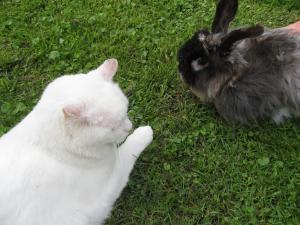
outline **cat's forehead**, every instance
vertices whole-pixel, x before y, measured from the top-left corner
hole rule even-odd
[[[77,75],[67,75],[57,78],[54,82],[50,83],[45,92],[46,92],[47,97],[51,98],[52,97],[65,99],[72,98],[78,98],[80,99],[104,101],[106,99],[107,101],[112,100],[110,101],[125,102],[125,104],[127,100],[122,91],[117,84],[110,81],[106,81],[96,77],[89,76],[85,74],[79,74]]]
[[[60,77],[54,81],[52,85],[54,90],[55,89],[70,90],[74,91],[74,93],[78,92],[82,92],[86,91],[86,92],[98,90],[107,90],[105,91],[113,90],[115,85],[113,82],[106,81],[102,79],[99,77],[90,76],[86,74],[77,74],[75,75],[67,75]]]

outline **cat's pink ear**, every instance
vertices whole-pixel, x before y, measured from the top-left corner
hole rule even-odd
[[[102,77],[107,80],[112,80],[113,76],[116,74],[118,67],[118,61],[116,59],[112,58],[113,59],[108,59],[105,61],[103,63],[98,69],[99,72]]]
[[[68,105],[62,108],[64,109],[62,110],[64,115],[65,119],[70,119],[83,120],[84,118],[83,114],[84,108],[82,106],[72,105]]]
[[[71,104],[64,107],[63,107],[62,111],[64,115],[65,120],[71,120],[76,122],[92,124],[96,124],[100,125],[103,122],[104,116],[100,113],[89,114],[87,111],[86,107],[83,105],[71,105]]]

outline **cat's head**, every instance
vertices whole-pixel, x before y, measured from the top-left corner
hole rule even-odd
[[[56,114],[54,118],[59,118],[59,127],[64,131],[65,137],[70,145],[75,147],[92,147],[101,144],[110,144],[122,142],[127,136],[132,127],[132,125],[127,115],[128,105],[128,100],[117,84],[113,82],[113,76],[117,73],[118,63],[116,59],[107,59],[100,67],[85,74],[70,75],[66,75],[58,78],[48,85],[39,103],[37,108],[42,109],[44,113]]]

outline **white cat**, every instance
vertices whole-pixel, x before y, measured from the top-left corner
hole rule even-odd
[[[86,74],[70,75],[60,77],[49,84],[35,108],[16,127],[0,138],[0,225],[86,225],[103,224],[114,203],[127,183],[129,175],[139,154],[151,143],[153,135],[151,127],[147,126],[136,129],[132,134],[128,136],[132,125],[127,116],[128,101],[117,84],[113,83],[112,79],[117,70],[118,62],[114,59],[108,59],[99,68]],[[119,147],[117,146],[127,137],[126,141]]]

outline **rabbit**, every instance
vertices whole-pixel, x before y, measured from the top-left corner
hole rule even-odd
[[[260,25],[255,25],[232,30],[228,30],[230,22],[234,19],[238,9],[238,0],[220,0],[217,5],[215,16],[212,25],[211,32],[207,29],[202,29],[198,31],[179,49],[177,57],[178,63],[178,69],[181,79],[202,102],[209,102],[214,104],[219,114],[228,122],[241,124],[256,123],[263,119],[273,119],[277,124],[290,117],[300,115],[300,33],[293,32],[288,29],[284,28],[269,30]]]

